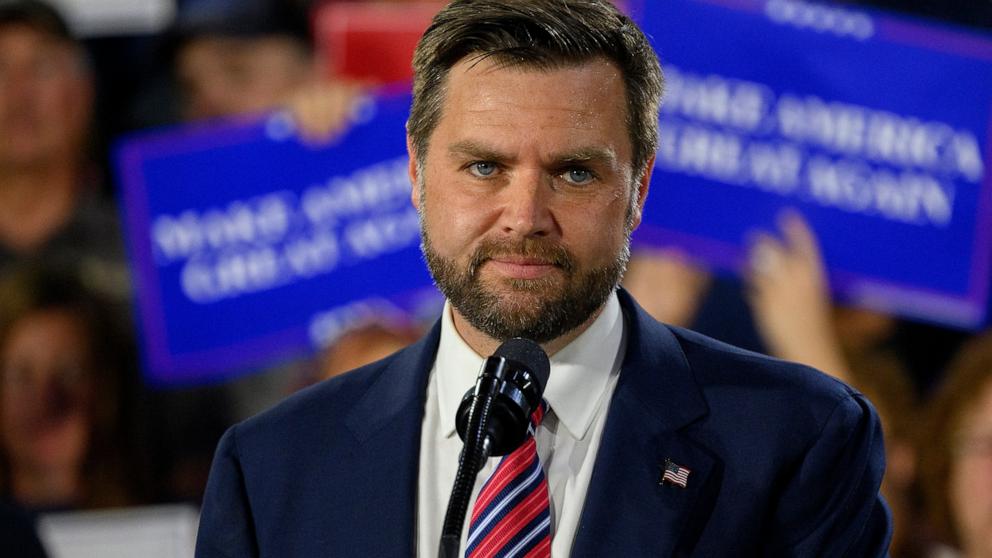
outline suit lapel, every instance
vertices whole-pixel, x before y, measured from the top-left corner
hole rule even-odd
[[[648,317],[625,292],[620,291],[620,298],[628,323],[627,351],[618,384],[609,409],[606,424],[571,556],[686,556],[690,554],[713,506],[722,476],[722,463],[709,451],[694,441],[690,425],[708,412],[705,400],[693,377],[681,348],[671,332]],[[661,481],[666,459],[689,471],[685,488]]]
[[[435,356],[440,335],[440,320],[420,342],[403,351],[392,360],[355,405],[344,421],[357,440],[354,451],[343,457],[365,471],[364,477],[370,483],[364,490],[361,502],[355,504],[349,530],[358,533],[375,533],[374,542],[367,555],[388,556],[415,556],[417,484],[421,425],[423,416],[427,381]],[[353,546],[347,553],[360,554]]]

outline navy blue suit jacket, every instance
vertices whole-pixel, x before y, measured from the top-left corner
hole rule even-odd
[[[575,557],[723,556],[884,556],[890,534],[889,518],[878,492],[884,466],[882,435],[876,415],[869,403],[851,388],[811,369],[733,348],[695,333],[658,324],[621,291],[620,297],[628,325],[627,349],[571,553]],[[420,432],[428,377],[441,331],[438,324],[423,340],[386,359],[309,388],[268,411],[228,430],[218,446],[203,505],[196,557],[414,557]],[[686,487],[659,483],[666,459],[691,470]]]

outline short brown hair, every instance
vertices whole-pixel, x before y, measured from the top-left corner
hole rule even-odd
[[[64,41],[72,43],[76,41],[64,18],[56,9],[47,3],[36,0],[14,0],[10,1],[0,0],[0,27],[22,25]]]
[[[663,85],[663,80],[657,57],[645,36],[635,24],[606,0],[455,0],[437,14],[417,45],[413,62],[414,69],[413,102],[407,127],[419,163],[423,163],[431,135],[440,119],[448,71],[462,59],[471,56],[477,60],[492,59],[506,66],[520,66],[546,70],[576,65],[597,58],[605,58],[619,67],[624,78],[627,106],[627,125],[632,146],[634,176],[641,176],[658,146],[658,112]]]

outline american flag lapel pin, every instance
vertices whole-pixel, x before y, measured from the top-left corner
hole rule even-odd
[[[663,471],[660,484],[670,484],[682,488],[686,488],[688,480],[691,470],[675,463],[671,459],[666,459],[663,467]]]

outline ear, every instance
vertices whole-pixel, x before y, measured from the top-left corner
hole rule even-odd
[[[408,163],[408,173],[412,187],[411,190],[411,201],[414,207],[419,211],[421,210],[420,205],[420,194],[419,187],[420,183],[419,171],[417,163],[417,156],[412,138],[407,133],[406,141],[409,160]]]
[[[648,193],[651,178],[655,163],[655,156],[652,156],[647,162],[642,176],[637,185],[637,199],[636,206],[633,217],[633,223],[632,230],[637,228],[641,221],[644,207]]]

